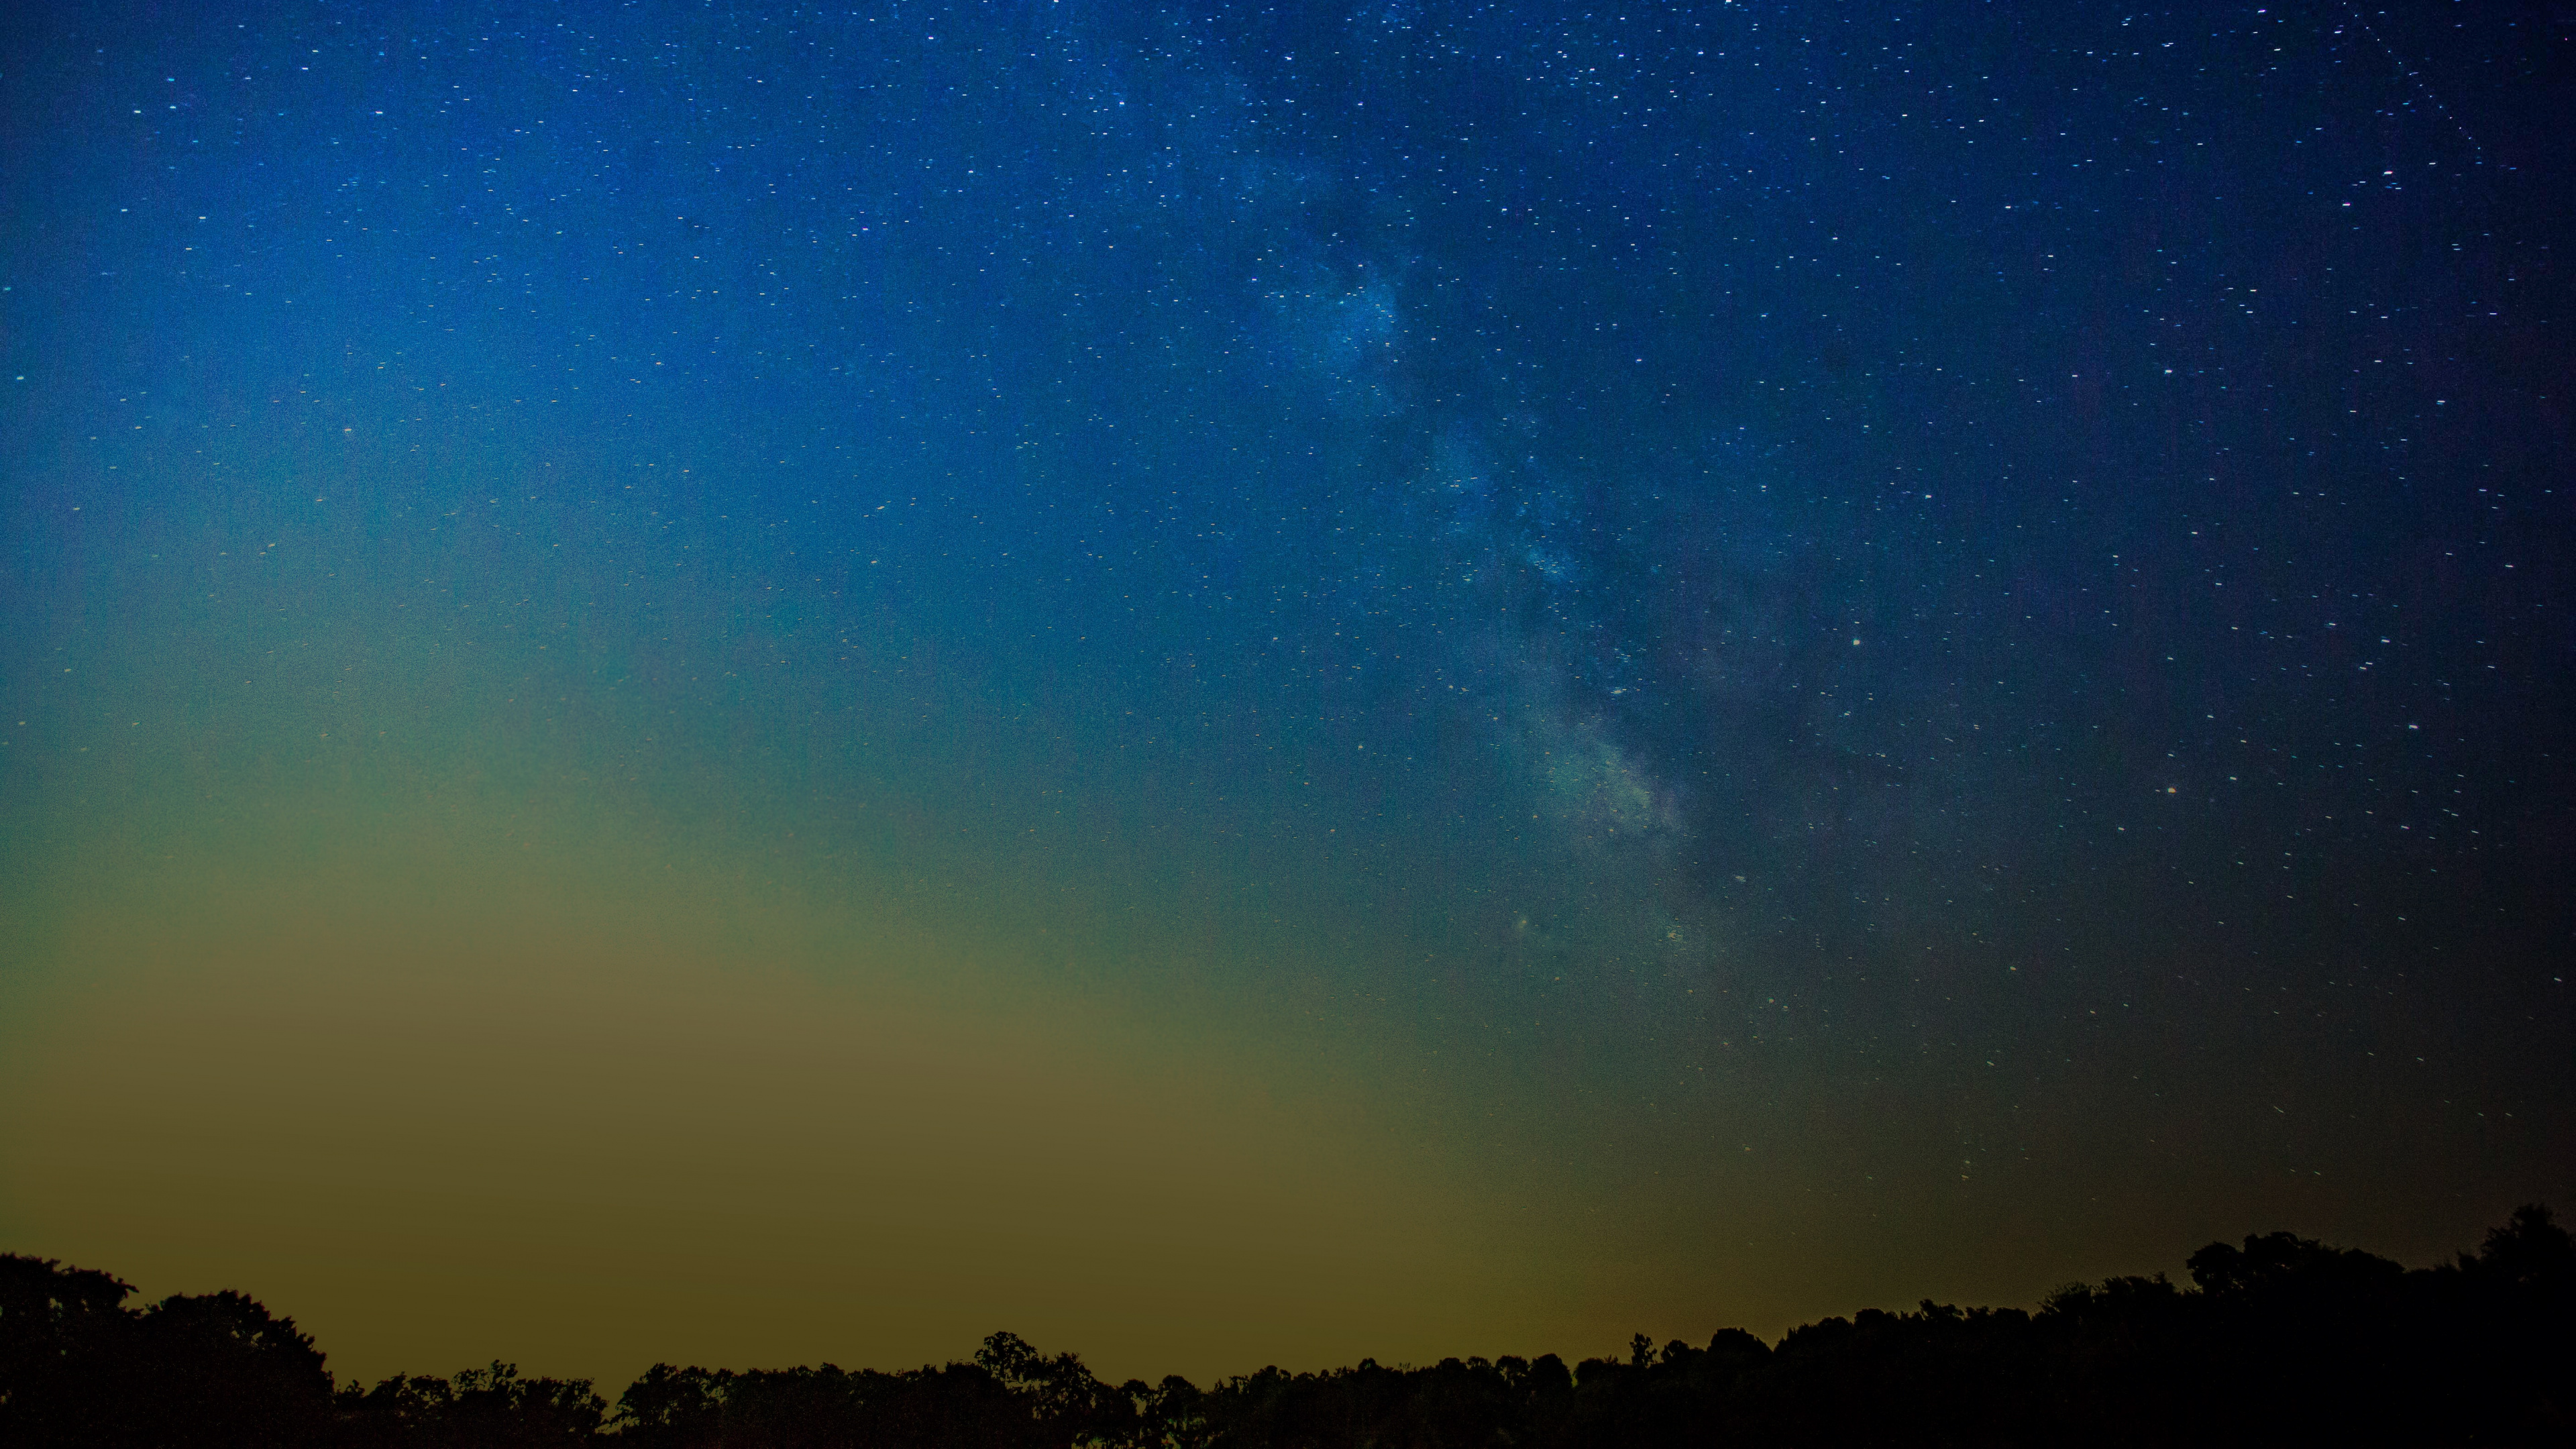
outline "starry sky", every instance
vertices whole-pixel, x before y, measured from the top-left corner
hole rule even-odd
[[[2025,1305],[2067,1279],[2168,1269],[2205,1240],[2282,1227],[2424,1263],[2535,1198],[2576,1206],[2570,690],[2570,19],[2566,6],[1415,3],[295,3],[41,6],[1,41],[0,447],[0,1239],[173,1293],[242,1287],[317,1334],[342,1376],[445,1371],[497,1357],[617,1385],[649,1363],[902,1365],[960,1356],[1003,1326],[1117,1377],[1615,1348],[1931,1298]]]

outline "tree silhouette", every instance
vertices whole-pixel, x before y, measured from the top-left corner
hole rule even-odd
[[[2535,1204],[2516,1209],[2506,1225],[2489,1230],[2475,1259],[2462,1254],[2460,1266],[2472,1277],[2530,1295],[2535,1302],[2564,1303],[2576,1290],[2576,1247],[2566,1230],[2556,1225],[2549,1207]]]
[[[583,1444],[638,1449],[1579,1449],[1896,1443],[1935,1445],[2576,1444],[2563,1383],[2576,1348],[2576,1247],[2544,1206],[2523,1207],[2455,1260],[2424,1271],[2279,1231],[2191,1253],[2187,1288],[2156,1274],[2061,1287],[2035,1313],[1937,1303],[1818,1319],[1771,1345],[1737,1328],[1697,1345],[1632,1336],[1624,1352],[1568,1365],[1555,1354],[1290,1373],[1273,1366],[1202,1389],[1178,1376],[1106,1386],[1071,1352],[1048,1353],[1007,1331],[989,1335],[969,1360],[891,1372],[822,1366],[742,1371],[656,1364],[623,1390],[613,1414],[587,1381],[530,1377],[503,1361],[443,1378],[405,1374],[334,1390],[321,1353],[293,1323],[239,1292],[174,1297],[137,1309],[121,1279],[46,1259],[0,1256],[0,1445],[10,1449],[515,1449]]]
[[[134,1289],[108,1273],[64,1267],[55,1260],[0,1254],[0,1443],[121,1442],[126,1411],[117,1367],[133,1322],[121,1305]]]
[[[0,1444],[150,1445],[186,1449],[316,1442],[328,1433],[331,1378],[311,1338],[246,1295],[233,1292],[167,1298],[138,1313],[122,1306],[132,1287],[105,1273],[64,1267],[53,1260],[11,1255],[0,1257]]]
[[[517,1446],[578,1444],[590,1440],[603,1425],[607,1407],[588,1381],[521,1377],[516,1365],[495,1361],[486,1368],[464,1370],[451,1379],[395,1375],[362,1394],[354,1384],[340,1395],[341,1441],[367,1445],[434,1445],[441,1449],[513,1449]]]

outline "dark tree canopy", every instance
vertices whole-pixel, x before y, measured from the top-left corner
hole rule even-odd
[[[655,1364],[609,1405],[587,1381],[524,1376],[511,1364],[336,1387],[310,1337],[239,1292],[173,1297],[136,1311],[130,1286],[108,1274],[26,1256],[0,1256],[0,1444],[15,1449],[267,1449],[494,1449],[612,1443],[643,1449],[1597,1449],[1653,1446],[2194,1444],[2557,1445],[2576,1443],[2568,1370],[2576,1344],[2576,1249],[2545,1207],[2530,1206],[2448,1264],[2422,1270],[2279,1232],[2205,1246],[2187,1259],[2191,1286],[2135,1275],[2060,1288],[2035,1312],[1936,1304],[1828,1318],[1793,1329],[1776,1346],[1733,1328],[1700,1345],[1635,1336],[1624,1353],[1568,1365],[1554,1354],[1291,1373],[1272,1367],[1202,1389],[1179,1377],[1106,1385],[1071,1352],[1048,1354],[1007,1331],[990,1335],[969,1361],[894,1371],[819,1366],[743,1371]]]

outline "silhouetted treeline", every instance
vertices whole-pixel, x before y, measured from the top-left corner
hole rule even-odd
[[[2035,1312],[1936,1305],[1805,1324],[1774,1345],[1732,1328],[1702,1346],[1635,1337],[1625,1358],[1447,1359],[1426,1368],[1359,1366],[1292,1375],[1273,1368],[1201,1389],[1178,1377],[1104,1385],[1070,1352],[1046,1356],[1010,1333],[993,1334],[971,1361],[895,1372],[817,1367],[742,1372],[655,1365],[609,1406],[588,1381],[521,1377],[513,1365],[336,1387],[310,1337],[240,1293],[173,1297],[137,1310],[115,1277],[20,1255],[0,1256],[0,1443],[10,1449],[277,1446],[281,1449],[493,1449],[611,1442],[629,1449],[1147,1449],[1442,1449],[1772,1445],[2575,1444],[2568,1387],[2576,1381],[2576,1250],[2545,1208],[2529,1206],[2489,1233],[2480,1251],[2425,1271],[2278,1232],[2192,1254],[2187,1288],[2155,1275],[2063,1288]]]

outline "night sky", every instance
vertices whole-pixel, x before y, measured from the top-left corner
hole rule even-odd
[[[649,1363],[916,1365],[1005,1327],[1115,1378],[1618,1347],[1932,1299],[2027,1305],[2067,1279],[2168,1270],[2206,1240],[2280,1228],[2427,1263],[2532,1199],[2576,1208],[2570,440],[2576,18],[2565,4],[2253,5],[931,3],[30,5],[1,40],[0,1245],[118,1272],[151,1295],[241,1287],[317,1335],[344,1378],[507,1360],[617,1385]]]

